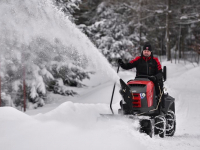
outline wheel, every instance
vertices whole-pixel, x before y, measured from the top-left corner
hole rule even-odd
[[[141,119],[140,122],[140,132],[142,133],[146,133],[148,135],[152,138],[154,134],[154,130],[153,126],[152,121],[151,119]]]
[[[166,136],[173,136],[175,134],[176,126],[176,118],[175,113],[171,110],[170,109],[167,113],[166,118],[167,125],[166,126]]]
[[[154,128],[154,132],[156,136],[157,134],[162,138],[164,138],[166,133],[166,120],[164,116],[160,115],[158,117],[157,115],[154,119],[155,121]]]

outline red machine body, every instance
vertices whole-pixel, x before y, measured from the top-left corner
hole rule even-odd
[[[128,83],[127,84],[130,89],[130,91],[132,95],[132,104],[133,110],[135,110],[141,112],[145,112],[155,108],[156,107],[156,103],[155,92],[155,87],[153,82],[147,79],[146,80],[138,78],[137,79],[128,81]]]
[[[148,107],[151,107],[153,104],[153,99],[154,89],[154,85],[152,81],[139,81],[131,80],[133,81],[129,81],[127,84],[130,86],[134,84],[135,85],[145,85],[146,89],[147,90],[143,92],[146,94],[146,95]],[[132,92],[133,106],[134,107],[141,107],[141,97],[142,97],[141,93],[136,93]]]

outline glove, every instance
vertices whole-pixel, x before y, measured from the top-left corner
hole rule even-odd
[[[149,76],[149,79],[154,82],[156,81],[156,77],[154,76]]]
[[[118,59],[118,63],[121,67],[123,64],[123,63],[122,59]]]

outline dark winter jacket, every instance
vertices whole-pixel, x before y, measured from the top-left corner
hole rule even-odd
[[[146,57],[145,58],[142,54],[141,56],[139,56],[132,60],[128,63],[122,63],[121,66],[122,68],[127,70],[130,69],[131,69],[135,67],[136,69],[136,76],[142,75],[155,76],[157,80],[162,80],[162,68],[160,63],[158,59],[158,58],[152,56]]]

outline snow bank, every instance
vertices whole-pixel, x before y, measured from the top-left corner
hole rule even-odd
[[[5,107],[1,113],[7,115],[9,111],[9,116],[14,117],[17,122],[12,128],[11,126],[12,122],[7,122],[3,124],[0,124],[0,131],[4,136],[0,136],[0,143],[1,147],[5,150],[11,150],[18,149],[25,150],[29,149],[30,150],[41,149],[56,150],[54,149],[64,150],[68,149],[73,150],[85,149],[92,150],[101,150],[103,149],[108,150],[131,149],[138,149],[143,150],[147,149],[141,144],[140,139],[135,138],[140,134],[136,130],[138,126],[138,122],[133,122],[132,120],[124,118],[118,118],[114,119],[104,118],[99,115],[99,110],[105,109],[103,105],[85,104],[75,104],[71,102],[68,102],[61,105],[52,111],[45,114],[40,114],[36,115],[34,120],[39,120],[34,122],[26,119],[26,122],[21,122],[21,120],[28,116],[16,110]],[[148,138],[148,136],[144,134],[144,138]],[[5,116],[2,120],[7,119]],[[12,144],[8,143],[11,142]]]
[[[19,111],[12,107],[0,107],[0,121],[31,121],[33,118],[28,115],[23,113],[24,112]]]
[[[90,124],[93,122],[97,121],[97,118],[100,117],[98,111],[99,109],[102,109],[102,107],[100,108],[100,106],[92,104],[84,105],[86,104],[77,104],[70,102],[66,102],[62,104],[55,109],[45,114],[38,115],[34,118],[36,118],[40,120],[46,120],[51,121],[52,119],[61,122],[66,122],[70,124],[74,124],[79,125],[80,121],[82,125],[85,124]]]

